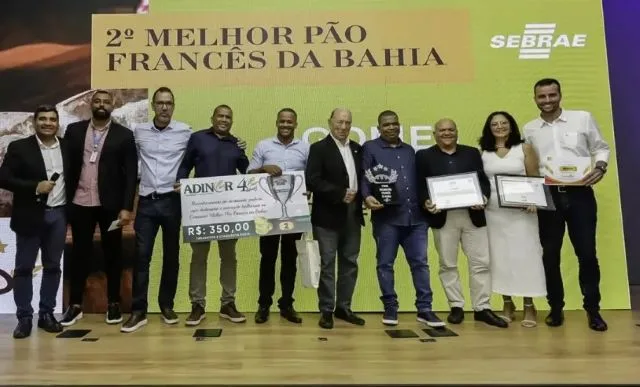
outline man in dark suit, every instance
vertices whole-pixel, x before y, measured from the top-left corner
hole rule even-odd
[[[50,333],[62,332],[63,328],[53,315],[61,276],[60,263],[65,244],[67,224],[65,210],[68,190],[64,180],[67,178],[68,166],[64,141],[56,137],[59,127],[59,114],[53,106],[39,106],[34,113],[34,123],[36,134],[10,143],[6,156],[0,170],[0,187],[13,192],[13,209],[10,224],[11,229],[16,233],[16,251],[14,275],[14,296],[17,312],[18,324],[13,333],[13,338],[26,338],[31,334],[33,314],[32,302],[33,288],[32,281],[35,264],[40,249],[43,269],[40,293],[38,327]]]
[[[333,328],[333,316],[356,325],[364,325],[365,321],[351,311],[351,302],[357,278],[358,267],[357,260],[360,250],[361,228],[364,224],[362,208],[362,196],[358,188],[358,182],[362,179],[361,162],[361,145],[349,139],[352,120],[351,111],[344,109],[334,109],[329,120],[330,134],[324,139],[311,145],[305,173],[307,188],[313,195],[313,201],[311,218],[313,226],[314,238],[318,241],[321,258],[321,272],[318,292],[321,317],[319,324],[322,328],[329,329]],[[335,280],[336,252],[338,259],[338,274],[337,285]]]
[[[505,328],[509,325],[490,309],[491,286],[490,263],[484,204],[466,209],[441,210],[431,201],[425,178],[444,175],[476,172],[483,195],[485,205],[490,195],[490,183],[485,173],[481,156],[477,148],[457,144],[457,126],[452,119],[441,119],[436,123],[434,132],[437,145],[418,151],[416,155],[416,169],[418,178],[420,201],[425,209],[429,225],[432,227],[436,249],[439,255],[440,276],[451,310],[447,320],[453,324],[460,324],[464,318],[464,297],[461,289],[457,267],[458,249],[460,243],[468,260],[470,276],[470,290],[475,319],[497,327]]]
[[[108,91],[99,90],[93,93],[91,101],[92,119],[73,123],[68,126],[64,136],[67,144],[70,164],[69,183],[71,192],[70,219],[73,237],[73,250],[71,262],[70,299],[69,306],[61,322],[63,326],[74,325],[82,316],[82,300],[91,260],[94,232],[97,223],[100,227],[102,247],[104,252],[108,287],[108,307],[106,319],[107,324],[121,323],[122,317],[119,304],[122,266],[122,227],[131,221],[137,182],[137,155],[133,132],[111,120],[111,113],[113,109],[113,97]],[[109,231],[110,226],[117,220],[117,228]]]

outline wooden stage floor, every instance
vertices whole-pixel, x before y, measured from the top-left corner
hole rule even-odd
[[[238,384],[371,384],[509,383],[640,383],[640,328],[631,311],[607,311],[602,314],[609,323],[609,331],[604,333],[593,332],[588,329],[583,311],[567,312],[565,325],[560,328],[547,328],[543,322],[544,312],[540,312],[538,328],[522,328],[517,321],[508,329],[498,329],[474,322],[469,312],[461,326],[449,326],[460,336],[439,338],[434,342],[422,342],[416,338],[389,338],[378,314],[364,314],[368,325],[356,328],[338,320],[333,331],[324,331],[317,326],[318,314],[304,314],[304,323],[299,326],[286,322],[273,312],[268,324],[257,326],[249,314],[247,323],[236,324],[221,320],[212,312],[199,328],[223,328],[221,337],[197,341],[192,336],[195,329],[183,326],[184,314],[179,325],[165,326],[158,315],[150,315],[149,325],[132,334],[120,334],[118,326],[106,326],[103,315],[88,315],[72,329],[92,329],[86,337],[100,340],[63,339],[36,329],[30,338],[16,341],[11,336],[15,323],[14,316],[0,316],[0,384]],[[425,327],[415,321],[415,314],[401,314],[399,329],[411,329],[423,338],[430,338],[421,329]]]

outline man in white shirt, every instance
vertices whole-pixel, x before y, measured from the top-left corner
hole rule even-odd
[[[161,314],[165,324],[174,324],[178,322],[178,317],[173,309],[178,280],[181,220],[180,194],[176,180],[177,172],[184,155],[192,131],[190,126],[172,119],[175,103],[172,91],[166,87],[161,87],[154,92],[152,99],[152,105],[155,115],[152,121],[138,125],[133,129],[140,165],[139,199],[134,227],[136,233],[137,255],[134,265],[132,313],[130,317],[121,327],[121,332],[132,332],[147,324],[146,316],[148,305],[149,268],[155,240],[158,230],[162,227],[163,260],[158,301]]]
[[[539,157],[541,175],[548,174],[550,160],[571,159],[578,157],[591,158],[596,166],[582,179],[583,185],[573,186],[550,186],[556,211],[539,211],[540,238],[543,248],[543,260],[547,285],[547,297],[551,310],[545,321],[548,326],[559,326],[563,324],[564,291],[561,272],[560,260],[566,222],[570,239],[578,258],[580,287],[583,295],[583,306],[587,313],[589,326],[593,331],[607,331],[607,325],[599,313],[601,296],[599,291],[600,273],[596,252],[596,230],[597,208],[592,186],[600,181],[606,173],[610,151],[608,145],[603,138],[593,117],[589,112],[565,110],[560,106],[562,96],[560,83],[556,80],[547,78],[537,82],[534,87],[534,100],[541,112],[540,117],[524,125],[524,135],[527,142],[533,145]]]
[[[15,339],[26,338],[31,334],[33,314],[32,299],[33,291],[32,278],[39,251],[41,251],[42,277],[40,292],[38,327],[50,333],[61,333],[63,328],[53,315],[61,277],[60,263],[65,244],[67,227],[66,206],[69,193],[64,178],[68,176],[68,165],[64,140],[57,137],[59,126],[59,118],[57,110],[52,106],[39,106],[34,113],[34,125],[36,134],[10,143],[0,170],[0,187],[13,193],[13,205],[10,227],[16,234],[16,247],[13,294],[16,305],[18,324],[12,335]]]

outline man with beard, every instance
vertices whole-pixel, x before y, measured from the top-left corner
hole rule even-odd
[[[69,124],[64,137],[67,144],[70,164],[69,180],[72,202],[70,210],[70,221],[73,238],[73,247],[70,263],[71,269],[69,306],[61,322],[63,326],[73,325],[83,316],[82,311],[83,295],[91,264],[93,240],[96,224],[100,227],[102,245],[108,285],[108,308],[106,316],[107,324],[121,323],[120,295],[122,264],[122,227],[130,223],[135,199],[137,180],[137,160],[136,147],[132,131],[111,120],[111,114],[113,110],[113,97],[108,91],[96,90],[91,97],[92,119]],[[115,230],[109,231],[110,226],[116,219],[118,226]]]
[[[32,280],[39,249],[43,268],[40,292],[38,327],[50,333],[62,332],[62,327],[53,315],[61,277],[60,262],[65,244],[67,225],[65,209],[69,192],[65,181],[69,165],[66,156],[66,144],[56,136],[59,126],[58,111],[52,106],[41,106],[36,109],[34,116],[35,135],[9,143],[7,153],[0,169],[0,187],[14,193],[14,200],[10,227],[16,234],[16,248],[14,278],[14,298],[17,312],[18,324],[13,334],[16,339],[28,337],[31,333],[33,313],[32,301],[33,289]]]
[[[400,125],[397,113],[387,110],[379,114],[378,121],[379,138],[364,142],[362,168],[366,172],[361,183],[365,205],[372,211],[371,216],[374,237],[376,244],[377,276],[382,295],[380,297],[384,307],[383,324],[393,326],[398,325],[398,300],[394,285],[394,264],[399,246],[402,246],[411,271],[416,295],[417,320],[432,327],[441,327],[445,325],[432,310],[432,296],[427,259],[427,224],[420,208],[417,189],[415,166],[415,150],[400,139]],[[375,183],[387,183],[395,194],[388,197],[389,203],[384,203],[381,196],[376,198]]]
[[[249,161],[237,138],[231,134],[233,119],[232,109],[226,105],[219,105],[214,109],[211,119],[212,124],[211,128],[198,131],[191,136],[188,143],[186,152],[177,174],[177,181],[188,178],[191,171],[195,168],[195,178],[235,175],[238,171],[242,174],[246,174]],[[246,317],[238,311],[235,304],[236,278],[237,271],[236,248],[237,239],[218,240],[220,259],[220,281],[222,288],[220,316],[236,323],[246,322]],[[210,247],[210,242],[191,243],[192,251],[190,270],[189,295],[192,305],[191,313],[187,318],[185,324],[191,326],[198,325],[205,318],[207,271],[207,263]]]
[[[301,239],[302,233],[281,234],[260,237],[260,251],[261,255],[259,285],[259,308],[255,316],[255,323],[265,323],[269,317],[269,312],[275,288],[275,264],[277,259],[279,244],[281,247],[281,261],[280,280],[282,296],[278,301],[281,316],[293,323],[302,323],[301,319],[293,307],[293,295],[295,282],[297,253],[295,241]],[[267,173],[272,176],[280,176],[285,171],[304,171],[309,151],[309,144],[294,138],[294,133],[297,126],[297,114],[292,108],[284,108],[278,112],[276,126],[278,131],[276,137],[271,138],[261,141],[255,149],[248,168],[250,173]]]
[[[162,230],[163,258],[158,302],[162,318],[166,324],[176,324],[179,319],[173,309],[178,280],[181,219],[181,210],[179,190],[176,180],[178,168],[183,158],[192,131],[189,125],[172,119],[175,103],[172,91],[166,87],[161,87],[154,92],[152,99],[152,108],[155,113],[153,120],[136,126],[134,132],[140,165],[139,199],[134,226],[136,236],[137,254],[134,266],[133,278],[132,313],[130,317],[121,328],[121,332],[133,332],[147,324],[147,319],[149,276],[149,268],[156,236],[160,226]]]
[[[440,278],[451,309],[447,322],[460,325],[464,318],[464,298],[461,288],[457,264],[459,244],[468,258],[470,291],[474,313],[474,320],[502,328],[508,328],[507,322],[496,315],[490,308],[491,282],[488,240],[484,205],[474,206],[470,208],[443,210],[431,202],[425,178],[445,175],[476,172],[486,204],[490,193],[490,183],[485,173],[479,149],[457,143],[458,135],[456,122],[447,118],[437,121],[434,132],[436,145],[416,152],[416,167],[419,187],[420,201],[426,211],[427,220],[433,231],[435,246],[439,256]]]
[[[545,321],[548,326],[557,327],[563,324],[564,291],[560,264],[561,252],[565,231],[565,224],[579,264],[579,282],[583,297],[583,306],[586,312],[590,329],[597,331],[605,331],[609,328],[599,312],[601,296],[599,288],[600,272],[596,251],[597,204],[592,186],[602,179],[607,170],[610,148],[604,139],[592,114],[586,111],[568,110],[561,108],[560,104],[562,97],[560,83],[555,79],[546,78],[538,81],[534,86],[534,101],[541,112],[539,117],[524,125],[524,136],[527,142],[532,144],[538,155],[540,162],[540,173],[545,176],[550,167],[549,162],[556,159],[571,163],[578,157],[586,159],[588,163],[595,162],[595,166],[582,180],[582,185],[550,187],[556,211],[538,211],[540,241],[543,248],[543,260],[547,289],[547,299],[551,310]]]

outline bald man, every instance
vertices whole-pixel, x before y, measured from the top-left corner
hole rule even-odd
[[[481,155],[477,148],[457,144],[457,125],[453,120],[444,118],[436,122],[434,132],[436,145],[416,153],[416,167],[418,178],[420,201],[423,205],[429,225],[433,230],[435,244],[439,257],[440,269],[439,273],[451,310],[447,320],[453,324],[460,324],[464,318],[464,298],[461,288],[457,266],[458,250],[460,243],[468,261],[470,276],[470,290],[475,320],[503,328],[508,326],[507,322],[500,318],[490,309],[491,281],[487,230],[484,206],[478,206],[460,209],[440,210],[430,199],[425,178],[437,176],[476,172],[486,203],[490,195],[490,183],[484,171]]]
[[[365,321],[351,311],[351,301],[356,282],[358,270],[357,260],[360,250],[361,228],[364,224],[362,208],[362,197],[358,184],[362,177],[361,166],[361,145],[349,139],[352,120],[352,113],[346,109],[334,109],[328,121],[331,132],[324,139],[311,145],[305,171],[307,188],[312,193],[313,201],[311,218],[314,237],[318,242],[321,258],[321,272],[318,293],[321,316],[319,326],[325,329],[333,329],[333,316],[356,325],[364,325]],[[335,277],[336,255],[338,262],[337,282]]]

